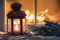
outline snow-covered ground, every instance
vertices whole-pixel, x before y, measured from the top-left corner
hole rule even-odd
[[[12,35],[8,36],[7,35],[3,36],[1,34],[0,39],[3,40],[60,40],[60,37],[50,36],[29,36],[31,37],[26,36],[22,35],[24,36],[20,35],[22,36],[10,36]]]

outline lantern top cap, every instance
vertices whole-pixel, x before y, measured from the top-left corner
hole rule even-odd
[[[21,3],[15,2],[11,4],[11,9],[16,10],[20,10],[22,5]]]
[[[24,11],[20,10],[22,5],[23,4],[17,3],[19,2],[15,2],[11,4],[11,8],[14,9],[10,11],[7,15],[8,18],[12,18],[14,19],[17,18],[15,19],[19,18],[23,18],[21,19],[25,18],[26,15]]]
[[[14,11],[10,11],[7,15],[8,18],[12,18],[14,19],[17,18],[15,19],[20,18],[25,18],[26,15],[24,11],[18,10],[20,11],[16,11],[12,10]]]

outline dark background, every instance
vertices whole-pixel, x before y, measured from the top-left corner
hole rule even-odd
[[[0,0],[0,31],[4,31],[4,0]]]

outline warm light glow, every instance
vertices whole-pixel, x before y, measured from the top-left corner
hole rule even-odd
[[[45,10],[45,12],[48,12],[48,10]]]
[[[25,10],[27,11],[25,12],[27,15],[28,17],[30,13],[29,10]]]
[[[16,20],[14,20],[14,24],[19,24],[20,22],[18,19]]]
[[[18,25],[16,25],[15,30],[18,31],[19,29]]]
[[[49,19],[49,21],[51,21],[56,22],[57,20],[57,18],[51,15],[46,14],[46,15]]]
[[[37,20],[42,21],[43,21],[45,17],[43,16],[39,16],[38,15]]]
[[[34,14],[33,14],[28,10],[25,11],[25,12],[27,16],[26,15],[27,23],[29,23],[34,21]]]
[[[7,34],[7,32],[4,32],[0,31],[1,36],[3,34]]]
[[[44,24],[45,14],[49,11],[47,10],[43,11],[42,11],[38,13],[37,14],[37,24]],[[35,15],[33,14],[28,10],[25,11],[25,12],[27,16],[26,15],[27,23],[29,23],[35,21],[34,18]]]
[[[25,19],[28,19],[30,22],[34,19],[34,15],[32,14]]]
[[[44,19],[45,21],[45,14],[49,11],[47,10],[43,11],[42,11],[37,14],[38,15],[37,18],[38,24],[45,24]]]
[[[18,21],[14,20],[14,32],[17,33],[18,32],[19,34],[20,30],[20,27],[18,23]]]

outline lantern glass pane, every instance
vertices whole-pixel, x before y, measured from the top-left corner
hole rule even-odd
[[[27,29],[26,24],[26,19],[23,19],[22,24],[23,22],[22,26],[23,24],[23,32],[26,32]]]
[[[8,31],[10,34],[11,30],[11,19],[8,19]]]
[[[13,19],[13,27],[14,25],[13,29],[14,33],[19,33],[20,31],[20,19]]]

